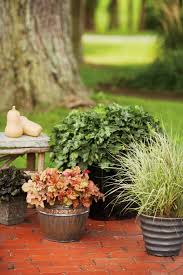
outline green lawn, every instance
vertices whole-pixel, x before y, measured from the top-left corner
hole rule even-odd
[[[126,38],[123,37],[123,45],[121,45],[121,37],[119,40],[111,36],[108,38],[111,42],[116,41],[113,46],[115,48],[111,48],[109,43],[100,42],[102,38],[98,37],[96,41],[92,41],[92,36],[85,36],[84,41],[85,60],[92,62],[94,66],[86,65],[82,66],[81,72],[84,82],[93,88],[98,82],[111,79],[118,74],[127,74],[129,75],[135,73],[139,68],[139,66],[145,66],[144,64],[151,62],[155,56],[155,37],[140,37],[139,43],[134,41],[138,41],[138,37]],[[162,122],[169,133],[173,132],[173,136],[179,135],[182,143],[183,141],[183,102],[178,102],[164,101],[160,100],[142,99],[133,97],[109,95],[105,93],[105,91],[93,93],[93,99],[98,103],[102,102],[109,103],[116,102],[122,105],[140,105],[144,107],[146,111],[150,112],[152,114]],[[33,113],[27,114],[29,118],[41,124],[47,134],[50,134],[53,126],[61,121],[67,114],[69,110],[59,107],[61,108],[54,108],[46,112],[36,111]],[[6,114],[2,113],[0,116],[0,130],[3,131],[5,126]],[[24,165],[24,159],[21,159],[15,163],[19,166]],[[105,67],[101,66],[95,67],[95,64],[105,64]],[[49,164],[49,160],[47,157],[47,165]],[[125,43],[125,39],[127,39],[127,43]],[[138,45],[138,51],[137,48],[137,43]]]
[[[112,65],[112,66],[123,65],[131,65],[135,64],[138,65],[151,63],[157,55],[157,51],[158,45],[156,36],[151,34],[143,35],[131,35],[133,36],[125,35],[121,36],[117,35],[101,35],[87,34],[83,36],[83,41],[85,57],[85,62],[93,64]]]
[[[173,136],[179,135],[182,143],[183,141],[183,103],[157,100],[143,99],[136,98],[134,97],[118,96],[106,94],[102,92],[94,93],[93,98],[97,103],[103,102],[107,104],[114,102],[118,103],[122,105],[140,105],[144,107],[146,111],[150,112],[152,114],[162,122],[169,133],[173,132]],[[38,112],[34,113],[28,115],[29,118],[39,123],[43,126],[44,130],[49,135],[53,126],[58,123],[66,116],[69,111],[65,109],[61,108],[55,108],[47,112]],[[1,114],[0,121],[0,127],[3,132],[5,125],[5,114]],[[20,158],[16,163],[17,166],[20,167],[25,165],[25,158]],[[49,165],[49,159],[47,155],[47,165]]]
[[[95,87],[98,83],[103,82],[113,82],[113,80],[118,79],[123,77],[129,79],[133,77],[142,69],[153,61],[156,57],[159,50],[159,44],[155,35],[149,35],[151,34],[143,35],[124,36],[110,35],[92,35],[86,34],[83,38],[84,60],[87,64],[81,67],[81,75],[85,84],[91,87]]]
[[[138,105],[143,106],[144,109],[152,114],[158,119],[159,119],[166,129],[168,133],[174,137],[179,136],[179,138],[183,143],[183,118],[182,120],[183,114],[183,102],[174,101],[156,100],[146,99],[134,97],[120,96],[111,95],[107,94],[107,95],[103,92],[99,92],[94,95],[95,99],[98,103],[102,101],[107,103],[114,102],[115,102],[122,105]]]

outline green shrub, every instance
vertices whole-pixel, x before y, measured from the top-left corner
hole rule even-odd
[[[152,30],[159,31],[160,29],[160,13],[159,9],[157,9],[154,3],[154,1],[150,0],[146,0],[145,11],[146,15],[145,18],[145,24],[144,24],[146,29],[148,30]]]
[[[147,89],[161,91],[173,91],[177,93],[183,93],[183,65],[182,67],[183,61],[183,49],[174,51],[170,50],[165,52],[162,57],[157,58],[153,64],[147,66],[139,71],[139,73],[130,79],[126,78],[122,78],[116,81],[116,86],[121,87],[127,86],[128,87],[140,89]]]
[[[51,157],[57,167],[63,169],[79,165],[82,169],[90,166],[95,165],[104,169],[111,166],[113,162],[113,157],[110,155],[116,155],[120,152],[125,152],[130,143],[135,140],[140,142],[148,139],[153,132],[160,129],[159,124],[155,119],[141,108],[137,106],[135,107],[124,107],[116,104],[112,104],[108,106],[100,105],[95,108],[88,111],[82,111],[74,110],[58,125],[54,127],[51,142],[51,146],[52,152]]]
[[[162,28],[164,32],[164,40],[165,48],[175,50],[183,47],[183,7],[182,3],[179,3],[182,1],[177,0],[171,1],[173,0],[162,0],[155,4],[159,6],[160,12],[160,17]]]
[[[134,143],[126,155],[119,156],[118,160],[117,175],[116,179],[108,194],[111,196],[115,191],[116,195],[112,202],[114,205],[118,204],[118,206],[125,203],[127,208],[131,208],[132,205],[136,205],[135,210],[137,210],[138,214],[144,214],[152,216],[169,217],[183,217],[183,147],[170,140],[164,135],[157,135],[150,140],[149,146],[147,146],[143,143]]]

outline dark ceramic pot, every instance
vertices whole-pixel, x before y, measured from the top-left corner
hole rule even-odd
[[[146,249],[149,254],[157,256],[176,256],[179,254],[183,241],[183,219],[181,218],[167,218],[155,217],[144,215],[140,215],[140,218],[139,216],[142,231]]]
[[[26,210],[27,206],[25,197],[23,196],[19,196],[15,197],[11,197],[13,198],[8,202],[2,201],[0,204],[0,223],[6,225],[13,225],[18,224],[23,222],[25,218]]]
[[[83,207],[79,207],[76,209],[60,206],[58,205],[56,206],[44,208],[37,208],[38,212],[41,229],[46,239],[53,241],[64,242],[70,242],[79,241],[81,237],[84,232],[86,223],[88,216],[89,211],[88,209]]]
[[[114,206],[109,203],[117,196],[116,192],[111,195],[106,197],[104,202],[102,199],[97,202],[93,201],[92,205],[90,207],[90,212],[89,214],[90,218],[98,220],[111,220],[129,218],[134,217],[136,216],[136,212],[131,210],[127,212],[122,212],[122,209],[126,207],[126,205],[124,202],[123,204]],[[110,179],[116,175],[115,171],[111,169],[111,170],[107,171],[100,168],[96,166],[93,166],[89,167],[90,172],[91,170],[90,178],[99,188],[101,192],[105,194],[109,191],[111,187],[108,184],[109,179]]]

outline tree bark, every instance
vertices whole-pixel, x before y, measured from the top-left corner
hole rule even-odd
[[[81,64],[82,62],[83,51],[82,48],[82,37],[84,26],[84,14],[85,0],[72,0],[72,40],[73,48],[76,60],[77,60],[78,64]]]
[[[145,6],[146,8],[146,0],[142,0],[141,3],[141,12],[140,17],[139,30],[142,31],[145,29],[145,17],[146,13],[145,15],[146,10]]]
[[[118,0],[111,0],[109,3],[108,9],[109,15],[109,30],[116,29],[119,27],[119,23],[118,8]]]
[[[127,7],[128,11],[128,24],[127,22],[128,26],[128,30],[130,33],[133,29],[133,0],[128,0],[128,9]]]
[[[95,29],[95,12],[97,7],[98,1],[99,0],[86,0],[85,11],[85,29],[88,31],[94,31]]]
[[[0,105],[0,110],[8,109],[13,104],[26,110],[30,110],[35,106],[40,104],[45,106],[61,104],[67,97],[86,97],[87,92],[80,79],[76,60],[75,60],[72,46],[71,35],[71,11],[70,0],[64,0],[60,1],[54,0],[14,0],[1,0],[0,3],[0,91],[1,98]]]

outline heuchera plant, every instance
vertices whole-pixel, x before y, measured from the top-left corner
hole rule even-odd
[[[101,198],[104,198],[103,194],[99,192],[98,187],[89,178],[89,171],[87,170],[81,171],[79,165],[71,169],[67,169],[61,172],[56,168],[48,168],[41,173],[38,173],[33,176],[32,179],[25,183],[22,187],[23,191],[27,193],[27,203],[33,205],[39,206],[44,208],[47,205],[54,206],[52,205],[59,204],[65,206],[72,206],[76,208],[80,205],[89,208],[91,204],[93,199],[96,201]]]

